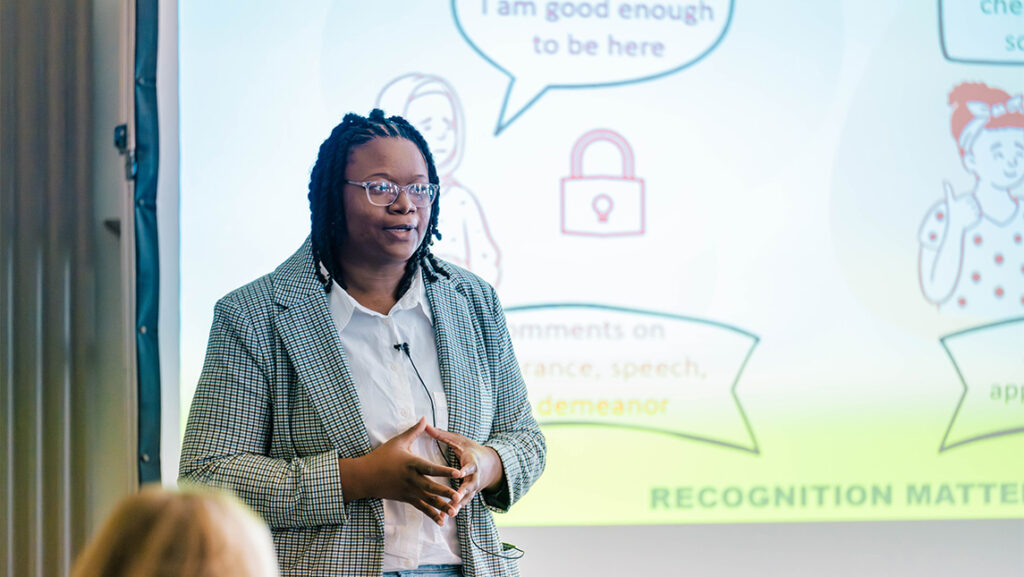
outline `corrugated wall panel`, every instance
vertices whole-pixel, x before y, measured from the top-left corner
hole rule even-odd
[[[132,433],[135,429],[133,381],[126,377],[126,342],[130,341],[124,312],[125,246],[114,230],[103,222],[117,223],[131,205],[122,162],[110,141],[114,125],[125,121],[123,101],[119,101],[122,27],[117,17],[126,7],[123,1],[44,0],[37,2],[0,1],[0,248],[0,574],[4,577],[66,576],[77,552],[119,498],[137,488]]]

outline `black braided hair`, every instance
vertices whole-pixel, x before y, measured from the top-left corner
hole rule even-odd
[[[314,273],[326,292],[330,291],[333,279],[345,288],[344,280],[337,273],[336,250],[347,234],[342,190],[346,180],[345,174],[350,150],[375,138],[403,138],[414,143],[425,159],[430,183],[439,184],[434,161],[424,137],[409,123],[399,116],[385,117],[383,110],[373,109],[367,118],[349,112],[320,146],[317,160],[312,170],[308,195],[311,212],[311,238],[314,261]],[[440,194],[432,202],[430,219],[423,240],[408,260],[394,298],[399,298],[406,292],[421,264],[428,282],[436,282],[438,274],[448,277],[448,273],[442,269],[430,251],[434,238],[440,239],[441,235],[437,228]],[[327,270],[326,276],[321,270],[320,264]]]

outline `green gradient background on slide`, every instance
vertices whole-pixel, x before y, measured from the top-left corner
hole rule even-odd
[[[812,386],[766,387],[742,372],[747,363],[712,367],[698,341],[686,337],[709,322],[646,311],[583,305],[539,307],[510,308],[507,312],[514,333],[532,319],[548,318],[564,336],[574,326],[582,336],[584,327],[658,319],[666,325],[677,325],[667,341],[604,342],[585,338],[556,343],[521,340],[515,344],[521,363],[543,359],[553,347],[559,358],[642,362],[694,355],[710,375],[706,382],[679,380],[666,389],[658,380],[615,382],[612,387],[626,397],[669,396],[669,409],[679,403],[701,406],[698,412],[670,410],[668,419],[644,421],[610,417],[595,426],[593,417],[552,416],[551,411],[538,414],[549,443],[548,469],[540,482],[502,522],[509,525],[630,524],[925,519],[1013,518],[1024,515],[1024,464],[1010,456],[1020,451],[1024,406],[1020,395],[1024,364],[1024,318],[982,325],[944,337],[928,348],[949,353],[947,359],[935,354],[936,374],[947,374],[929,387],[927,378],[899,382],[883,370],[859,384],[840,371],[874,364],[869,357],[857,363],[855,342],[826,358],[804,355],[793,358],[804,368],[831,377]],[[559,378],[540,379],[526,375],[534,408],[563,391],[560,398],[601,397],[602,379]],[[708,442],[719,421],[731,420],[735,411],[750,417],[751,445]],[[726,411],[706,403],[707,398],[723,395],[722,381],[731,381],[736,405]],[[755,348],[750,359],[755,374],[763,370],[764,350]],[[963,380],[959,387],[949,386],[959,375]],[[993,394],[993,384],[999,384],[1000,397]],[[717,329],[740,334],[738,328]]]
[[[1020,439],[1014,435],[972,443],[939,454],[939,442],[952,413],[953,405],[901,411],[859,408],[843,413],[760,415],[758,437],[763,449],[760,456],[654,433],[588,426],[545,428],[549,449],[547,470],[538,483],[508,514],[495,517],[501,525],[583,525],[940,519],[1017,518],[1024,516],[1024,461],[1010,457],[1020,451]],[[792,485],[828,485],[824,505],[819,507],[809,487],[808,506],[752,506],[748,501],[735,508],[722,504],[722,493],[726,488],[785,487]],[[652,507],[652,489],[669,489],[668,503],[675,505],[675,490],[680,487],[693,487],[691,508]],[[860,485],[868,489],[868,500],[860,507],[844,501],[835,506],[832,488],[838,484],[845,494],[847,486]],[[985,504],[982,483],[1013,483],[1012,503],[1000,504],[1002,486],[991,489],[991,504]],[[908,505],[908,485],[920,486],[931,485],[931,504]],[[871,506],[871,486],[892,485],[891,505]],[[705,487],[715,487],[717,506],[708,508],[697,505],[696,492]],[[939,496],[942,483],[951,484],[953,503]],[[980,484],[970,490],[967,503],[958,484]]]

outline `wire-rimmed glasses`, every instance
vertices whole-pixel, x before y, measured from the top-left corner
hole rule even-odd
[[[376,206],[386,207],[396,202],[402,191],[406,192],[411,202],[416,206],[422,208],[430,206],[434,198],[438,194],[440,189],[439,185],[430,183],[414,183],[404,186],[397,185],[387,181],[367,181],[361,182],[346,180],[348,184],[360,186],[365,189],[369,202]]]

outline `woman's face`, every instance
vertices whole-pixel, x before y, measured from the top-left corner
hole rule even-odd
[[[404,265],[418,247],[427,229],[431,211],[430,207],[416,207],[405,192],[401,193],[394,203],[387,207],[375,206],[369,202],[364,188],[358,185],[344,184],[343,199],[348,233],[338,253],[341,264],[357,262],[376,265]],[[403,186],[413,183],[429,183],[425,160],[415,144],[403,138],[379,137],[349,150],[345,178],[357,182],[382,180]]]
[[[970,153],[964,159],[965,167],[983,180],[997,187],[1010,189],[1024,181],[1024,128],[1003,128],[983,130],[973,145]]]
[[[410,122],[420,131],[427,143],[433,156],[439,173],[443,173],[443,168],[455,157],[456,151],[458,128],[453,111],[453,104],[449,96],[442,92],[431,92],[418,96],[410,101],[405,110],[405,117]]]

